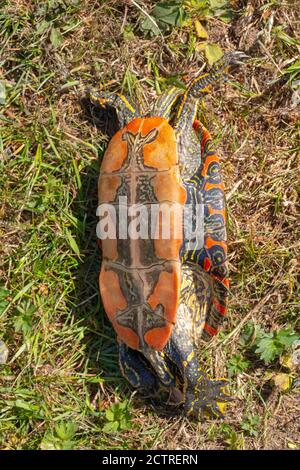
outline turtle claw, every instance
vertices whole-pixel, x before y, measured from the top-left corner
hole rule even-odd
[[[224,417],[224,413],[227,402],[233,399],[229,396],[225,389],[228,385],[228,381],[224,379],[212,380],[202,379],[194,388],[186,391],[186,397],[185,408],[187,415],[200,419],[204,417],[215,418],[220,418]]]
[[[107,99],[106,99],[97,91],[91,88],[87,88],[86,91],[86,95],[91,102],[92,104],[97,105],[103,108],[105,108],[105,107],[107,103]]]
[[[89,88],[85,88],[85,94],[86,98],[90,99],[91,101],[92,99],[92,98],[94,91],[91,87],[87,87]]]
[[[223,58],[225,62],[229,65],[243,65],[244,61],[248,60],[250,57],[250,56],[241,51],[232,51],[234,52],[229,52],[225,54]]]

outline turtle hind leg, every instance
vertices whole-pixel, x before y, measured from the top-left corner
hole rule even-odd
[[[184,329],[179,326],[183,324],[181,317],[174,328],[172,337],[165,350],[167,355],[177,366],[183,378],[184,384],[184,408],[187,415],[200,419],[205,416],[216,417],[222,417],[226,402],[232,400],[225,390],[228,383],[225,379],[214,380],[210,380],[200,367],[199,361],[197,357],[196,350],[191,337],[190,337],[188,312],[185,312],[184,319]],[[183,313],[181,309],[179,316]]]
[[[201,418],[206,417],[214,418],[215,417],[223,417],[226,405],[226,403],[232,399],[227,392],[228,382],[226,379],[209,379],[200,366],[195,352],[189,354],[184,362],[184,377],[185,385],[184,392],[185,400],[184,407],[186,414],[200,420]],[[193,356],[191,360],[188,359]]]
[[[184,399],[182,389],[181,377],[178,373],[177,367],[174,361],[170,359],[164,351],[158,351],[148,348],[142,351],[143,353],[151,365],[158,380],[159,386],[159,391],[156,396],[157,402],[154,404],[158,407],[163,406],[165,410],[167,405],[168,413],[172,409],[177,409],[183,405]]]
[[[90,89],[86,91],[89,99],[95,106],[97,106],[104,108],[108,106],[112,107],[116,111],[119,123],[121,128],[123,127],[135,118],[139,117],[141,114],[138,106],[133,103],[130,98],[124,95],[117,93],[103,92]]]

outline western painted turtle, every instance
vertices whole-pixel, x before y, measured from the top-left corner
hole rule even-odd
[[[210,134],[196,118],[199,102],[212,84],[224,77],[228,66],[241,63],[245,56],[242,52],[227,53],[208,73],[199,75],[190,82],[185,91],[173,87],[160,96],[149,114],[142,115],[137,105],[124,95],[90,91],[89,98],[96,105],[112,107],[116,110],[120,128],[110,141],[102,162],[99,180],[99,207],[104,207],[106,216],[102,220],[102,262],[99,283],[104,308],[117,334],[119,345],[120,370],[132,385],[150,395],[167,390],[182,401],[187,414],[199,418],[203,414],[222,416],[224,404],[229,398],[226,389],[227,381],[220,379],[209,379],[200,367],[198,356],[202,339],[206,340],[216,334],[226,313],[228,292],[227,253],[224,194],[219,159],[213,148]],[[192,237],[186,235],[185,227],[187,223],[196,228]],[[169,222],[168,238],[163,233],[164,218]],[[113,229],[108,236],[108,218]]]

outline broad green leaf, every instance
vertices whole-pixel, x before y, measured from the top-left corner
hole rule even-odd
[[[141,24],[141,28],[146,34],[150,34],[150,36],[156,36],[160,34],[160,30],[156,22],[155,21],[151,21],[151,19],[147,17],[145,17]]]
[[[211,0],[209,1],[210,5],[210,14],[215,17],[217,17],[221,20],[226,23],[228,23],[232,20],[233,16],[233,13],[230,2],[229,0]]]
[[[174,27],[182,25],[187,16],[182,6],[182,1],[172,1],[170,2],[161,2],[157,4],[149,15],[148,17],[144,15],[140,25],[141,29],[147,34],[153,36],[170,31]]]
[[[72,422],[61,422],[55,426],[55,432],[60,439],[63,440],[67,441],[71,440],[74,436],[76,432],[77,428],[76,424]]]
[[[222,12],[220,13],[219,18],[220,20],[227,24],[231,22],[233,15],[231,11],[227,11],[229,12],[224,12],[224,13]]]
[[[203,39],[208,39],[208,34],[207,32],[200,22],[201,21],[196,20],[195,23],[195,27],[198,38]]]
[[[6,289],[2,287],[0,287],[0,300],[5,299],[10,293],[11,292]]]
[[[131,429],[131,417],[128,408],[128,400],[124,400],[123,402],[113,404],[105,413],[106,418],[108,422],[103,426],[103,431],[109,433],[118,431],[122,429]]]
[[[42,21],[37,25],[37,29],[36,30],[37,34],[42,34],[50,25],[50,23],[48,21],[44,20]]]
[[[231,376],[239,374],[246,370],[250,365],[250,362],[246,359],[245,359],[240,355],[233,355],[228,362],[228,370],[229,376]]]
[[[258,332],[255,344],[257,347],[255,351],[259,355],[261,359],[268,363],[279,357],[285,350],[289,348],[299,339],[299,335],[298,335],[290,328],[285,328],[275,332],[265,333],[262,329]]]
[[[115,421],[113,422],[109,422],[104,425],[102,429],[104,433],[111,433],[118,432],[119,430],[119,423]]]
[[[180,2],[172,1],[174,2],[166,2],[158,3],[155,7],[152,14],[158,21],[174,26],[180,26],[185,16],[186,16],[183,10]]]
[[[205,48],[205,54],[208,61],[209,65],[211,65],[220,59],[223,55],[222,49],[216,44],[207,44]]]
[[[293,363],[293,356],[290,354],[285,354],[281,356],[279,361],[281,365],[285,368],[290,370],[294,368],[295,365]]]
[[[30,332],[32,327],[33,317],[36,311],[37,311],[37,307],[33,305],[30,304],[30,302],[23,302],[18,306],[15,308],[16,315],[14,319],[14,325],[16,332],[21,332],[25,335]]]
[[[228,0],[209,0],[210,8],[214,10],[225,8],[227,8],[229,3]]]
[[[63,41],[63,37],[59,29],[52,27],[50,35],[50,40],[54,48],[58,48],[62,43]]]
[[[27,411],[34,411],[38,409],[39,408],[35,405],[33,405],[20,399],[17,399],[15,402],[15,407],[23,409]]]
[[[120,421],[120,429],[124,430],[129,429],[132,427],[131,423],[127,418],[127,416],[123,418]]]
[[[124,410],[126,409],[128,405],[128,401],[126,400],[124,401],[119,403],[118,406],[119,404],[119,408],[120,410]]]
[[[123,36],[125,40],[131,41],[135,37],[132,24],[125,27],[123,31]]]
[[[299,335],[298,335],[290,328],[286,328],[279,330],[276,334],[276,340],[280,342],[283,345],[287,347],[292,345],[293,343],[299,339],[300,339]]]
[[[263,360],[267,363],[268,363],[274,360],[278,355],[278,348],[274,341],[274,339],[271,334],[270,336],[267,336],[259,341],[258,346],[255,351],[260,357]]]
[[[57,431],[55,431],[55,436],[51,431],[47,431],[44,436],[40,445],[41,450],[70,450],[74,449],[75,443],[75,442],[70,439],[62,439],[57,436]]]
[[[254,416],[250,416],[246,417],[241,425],[241,429],[245,431],[247,435],[251,436],[255,436],[254,437],[258,435],[258,427],[260,423],[261,419],[260,416],[256,415],[252,415]]]
[[[29,332],[30,332],[32,325],[32,321],[31,317],[18,315],[14,321],[14,327],[16,332],[22,332],[25,334]]]
[[[288,375],[290,374],[283,373],[279,373],[275,375],[273,380],[276,387],[281,391],[286,391],[290,389],[292,382],[292,378]]]
[[[106,419],[109,421],[114,421],[115,417],[115,414],[112,408],[107,409],[109,410],[106,410],[105,416],[106,414]]]

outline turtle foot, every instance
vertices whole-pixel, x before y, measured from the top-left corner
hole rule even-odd
[[[187,390],[186,395],[185,409],[188,416],[192,416],[199,420],[204,417],[215,418],[215,417],[222,418],[226,407],[226,402],[231,401],[232,399],[225,389],[228,387],[228,381],[224,379],[209,380],[202,377],[194,387]]]
[[[224,55],[221,59],[221,61],[224,61],[224,64],[229,65],[242,65],[246,60],[250,58],[251,57],[241,51],[232,51],[234,52],[229,52],[225,54]]]

